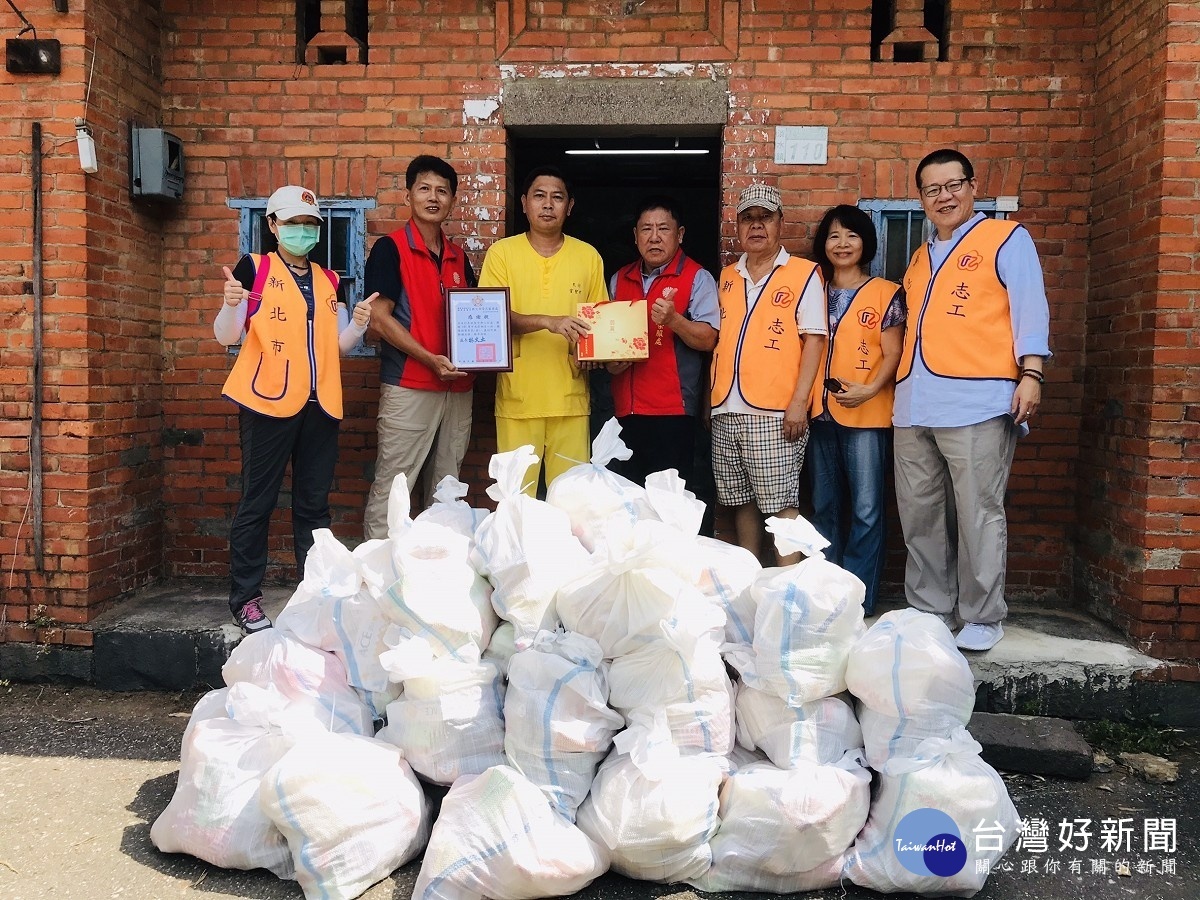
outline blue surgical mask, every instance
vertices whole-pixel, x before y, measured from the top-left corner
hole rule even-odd
[[[319,241],[320,233],[320,226],[308,224],[278,224],[277,231],[279,244],[287,251],[295,256],[306,257]]]

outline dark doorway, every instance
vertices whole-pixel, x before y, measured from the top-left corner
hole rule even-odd
[[[577,202],[565,228],[568,233],[595,246],[604,260],[606,277],[637,257],[633,241],[633,211],[641,200],[650,195],[666,194],[678,201],[685,229],[684,251],[715,275],[719,274],[720,190],[720,136],[608,136],[590,131],[571,136],[510,135],[510,194],[508,234],[518,234],[528,228],[517,197],[526,174],[540,164],[559,167],[571,182]]]
[[[509,131],[509,192],[508,235],[523,233],[529,227],[517,198],[527,173],[540,165],[552,165],[563,171],[571,185],[576,203],[565,227],[567,233],[594,246],[604,260],[606,281],[618,269],[638,258],[633,236],[635,208],[650,195],[668,195],[677,202],[685,229],[683,251],[715,275],[720,274],[721,152],[720,128],[702,135],[693,127],[685,134],[622,134],[620,130],[582,129],[576,132],[558,128],[550,135],[538,130]],[[711,449],[706,429],[698,429],[695,451],[694,482],[688,485],[708,507],[701,533],[712,535],[715,494],[711,471]],[[593,437],[613,413],[608,373],[602,369],[591,372],[591,428]]]

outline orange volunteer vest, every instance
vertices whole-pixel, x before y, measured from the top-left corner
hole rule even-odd
[[[984,218],[971,227],[953,248],[937,271],[932,273],[928,243],[915,250],[903,282],[911,306],[920,297],[921,306],[915,321],[910,317],[896,381],[902,381],[911,373],[914,356],[918,352],[929,371],[941,377],[971,379],[1018,379],[1008,293],[997,272],[998,252],[1019,226],[1014,222]]]
[[[785,410],[795,390],[801,356],[802,342],[796,327],[797,305],[811,280],[821,277],[815,263],[793,256],[785,264],[774,269],[749,315],[745,281],[734,265],[726,266],[721,274],[719,295],[721,326],[711,368],[711,402],[714,409],[726,400],[735,388],[750,407],[772,412]]]
[[[244,407],[267,416],[286,418],[300,412],[310,397],[314,366],[317,402],[330,417],[340,420],[343,416],[337,320],[337,275],[313,263],[314,317],[310,324],[307,317],[307,303],[282,259],[274,252],[267,256],[251,255],[256,270],[255,293],[261,292],[261,300],[249,313],[245,340],[224,386],[223,395]]]
[[[883,358],[881,342],[882,320],[899,285],[880,278],[872,278],[858,289],[837,325],[831,328],[824,374],[814,382],[812,397],[812,417],[818,416],[827,409],[834,420],[844,426],[858,428],[883,428],[891,426],[894,391],[894,382],[888,384],[867,402],[856,408],[847,408],[830,399],[823,383],[826,378],[834,377],[845,383],[868,383],[876,377]]]

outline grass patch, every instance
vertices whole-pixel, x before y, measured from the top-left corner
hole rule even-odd
[[[1090,745],[1111,755],[1123,752],[1144,752],[1159,756],[1165,756],[1185,745],[1180,729],[1160,728],[1150,725],[1119,722],[1108,720],[1076,722],[1076,727]]]

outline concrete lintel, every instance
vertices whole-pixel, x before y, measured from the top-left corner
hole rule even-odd
[[[728,83],[725,79],[647,78],[564,78],[519,79],[507,84],[503,92],[502,116],[508,129],[610,129],[615,133],[648,129],[661,134],[711,134],[726,125],[729,115]]]

